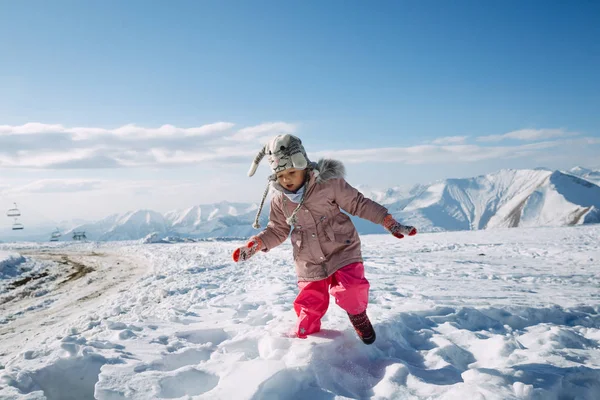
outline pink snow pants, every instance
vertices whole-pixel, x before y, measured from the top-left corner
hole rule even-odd
[[[370,285],[364,275],[364,265],[359,262],[345,266],[326,279],[315,281],[298,281],[300,291],[294,302],[294,308],[298,318],[296,333],[298,337],[304,338],[309,334],[315,333],[320,330],[321,320],[328,308],[331,294],[339,306],[350,314],[359,314],[366,310],[368,303],[368,294]]]

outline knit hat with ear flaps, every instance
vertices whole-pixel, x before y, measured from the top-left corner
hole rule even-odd
[[[301,169],[305,169],[309,166],[310,162],[301,141],[298,137],[288,134],[276,136],[268,143],[264,147],[257,155],[252,163],[248,174],[250,177],[254,175],[261,160],[267,155],[269,164],[273,174],[269,179],[271,181],[276,179],[275,174],[290,168]],[[256,230],[260,228],[259,219],[266,198],[269,190],[270,181],[266,188],[261,201],[253,226]],[[303,197],[301,202],[297,208],[299,208],[303,202]],[[294,222],[292,218],[287,223]],[[296,212],[291,215],[294,217]]]
[[[275,174],[284,170],[292,168],[299,169],[304,169],[308,166],[310,162],[301,141],[298,137],[288,134],[276,136],[268,143],[264,147],[257,155],[254,160],[248,173],[249,176],[253,176],[262,158],[267,154],[269,164],[272,170]]]

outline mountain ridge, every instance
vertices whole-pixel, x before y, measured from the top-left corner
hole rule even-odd
[[[421,184],[409,188],[395,187],[381,190],[362,185],[355,186],[366,196],[386,206],[391,214],[402,223],[415,226],[422,232],[473,230],[521,227],[577,225],[600,222],[600,187],[592,180],[600,172],[580,167],[566,171],[552,170],[544,168],[528,169],[503,169],[493,173],[469,178],[450,178],[425,185]],[[251,227],[258,205],[253,203],[237,203],[225,201],[217,203],[197,205],[164,213],[143,209],[110,215],[98,221],[79,225],[64,232],[67,237],[75,231],[85,231],[88,239],[104,241],[141,239],[151,234],[156,238],[165,236],[202,239],[211,238],[239,238],[248,237],[258,232]],[[352,216],[360,234],[385,233],[382,227]],[[267,226],[270,202],[266,202],[261,218],[261,226]]]

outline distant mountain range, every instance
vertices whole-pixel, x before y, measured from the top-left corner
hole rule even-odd
[[[596,184],[596,185],[600,185],[600,171],[596,170],[592,170],[581,167],[575,167],[568,171],[569,174],[574,175],[589,181]]]
[[[553,171],[544,169],[526,170],[503,170],[491,174],[470,178],[445,180],[426,185],[417,185],[409,189],[395,188],[376,190],[361,186],[357,186],[366,196],[386,206],[393,216],[403,223],[416,226],[421,232],[471,230],[518,227],[577,225],[600,222],[600,171],[577,167],[567,171]],[[183,238],[246,238],[257,232],[251,227],[258,205],[252,204],[221,202],[216,204],[194,206],[184,210],[176,210],[163,214],[150,210],[138,210],[119,215],[111,215],[99,221],[79,225],[64,232],[63,240],[70,240],[73,231],[85,231],[88,239],[104,241],[140,239],[152,234],[155,239],[167,236]],[[363,234],[384,232],[383,228],[364,220],[353,218],[359,232]],[[261,225],[266,226],[268,213],[268,201],[263,211]]]
[[[156,233],[160,236],[174,236],[196,238],[246,237],[255,231],[251,226],[254,220],[257,205],[222,202],[217,204],[193,206],[187,209],[171,211],[163,214],[150,210],[139,210],[126,213],[122,215],[112,215],[97,222],[80,225],[66,232],[68,236],[74,231],[85,231],[88,239],[105,241],[116,240],[130,240],[143,238],[149,234]],[[263,212],[263,222],[266,226],[268,216],[268,210]]]

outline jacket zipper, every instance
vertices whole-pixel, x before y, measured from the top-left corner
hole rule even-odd
[[[299,231],[301,238],[301,245],[298,250],[298,254],[304,246],[304,234],[301,228]],[[284,195],[283,201],[284,205],[283,207],[284,217],[288,218],[287,212],[286,207],[287,209],[287,199]],[[320,264],[323,272],[323,277],[326,278],[327,276],[327,270],[324,262]],[[316,228],[319,223],[323,222],[327,218],[323,215],[315,225],[315,235],[316,233]],[[308,249],[311,256],[314,260],[318,259],[314,255],[312,251],[312,246],[308,245]],[[309,192],[305,193],[305,197],[309,194],[307,193]],[[299,254],[296,255],[299,256]]]

